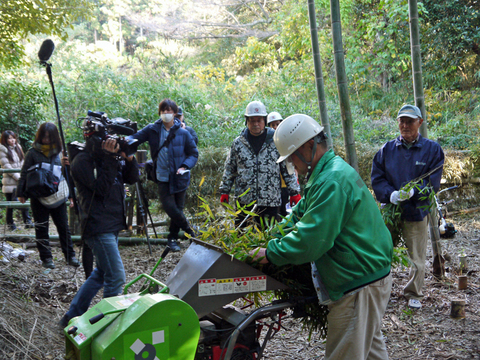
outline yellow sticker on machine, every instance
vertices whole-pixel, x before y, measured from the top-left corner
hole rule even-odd
[[[210,296],[243,293],[262,291],[266,291],[266,275],[254,276],[234,278],[214,279],[202,279],[198,281],[198,296]]]

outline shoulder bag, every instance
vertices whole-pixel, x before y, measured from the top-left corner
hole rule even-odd
[[[56,208],[66,201],[68,197],[69,193],[69,188],[66,180],[62,179],[59,184],[57,192],[51,195],[46,197],[41,197],[37,199],[46,207],[50,209]]]
[[[39,163],[34,165],[27,170],[26,181],[26,186],[25,191],[28,197],[33,198],[37,198],[49,196],[56,193],[58,191],[58,187],[60,180],[60,178],[54,175],[54,157],[52,157],[50,164],[43,163]]]

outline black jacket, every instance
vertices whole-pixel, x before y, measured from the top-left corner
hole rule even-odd
[[[28,151],[25,156],[24,163],[22,167],[16,193],[17,197],[23,197],[28,198],[28,195],[26,193],[26,186],[27,170],[34,165],[41,163],[51,163],[52,158],[54,159],[52,164],[61,166],[60,154],[60,150],[56,153],[52,154],[52,156],[48,157],[38,150],[32,147]]]
[[[139,180],[139,174],[138,165],[135,158],[131,161],[119,161],[111,156],[95,156],[86,151],[78,154],[73,160],[71,166],[71,171],[73,179],[78,190],[78,197],[80,206],[82,213],[81,219],[82,235],[87,237],[95,234],[115,232],[126,229],[125,198],[124,183],[133,184]]]

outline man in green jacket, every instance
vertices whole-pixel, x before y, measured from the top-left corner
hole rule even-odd
[[[277,161],[292,161],[299,174],[306,175],[308,180],[304,191],[304,195],[285,222],[291,222],[290,230],[285,236],[269,241],[267,249],[257,249],[251,252],[262,263],[270,262],[278,266],[312,262],[312,278],[320,302],[330,307],[325,359],[389,359],[381,331],[382,321],[390,296],[392,281],[390,273],[393,248],[390,234],[383,221],[380,212],[372,195],[358,174],[353,168],[327,148],[322,126],[309,116],[297,114],[289,117],[280,124],[274,135],[274,142],[281,156]]]

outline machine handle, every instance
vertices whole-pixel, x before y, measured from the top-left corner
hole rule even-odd
[[[171,250],[169,246],[167,246],[161,255],[161,259],[163,259],[167,256],[170,251]]]
[[[103,318],[104,318],[105,315],[102,313],[99,314],[89,319],[90,324],[94,324]]]
[[[124,289],[124,294],[127,294],[127,289],[132,285],[142,278],[146,278],[152,282],[162,287],[163,288],[157,292],[160,293],[164,293],[168,294],[169,293],[169,289],[167,285],[163,283],[158,280],[147,274],[142,274],[127,284]]]
[[[107,315],[114,314],[122,312],[123,312],[126,310],[123,308],[119,309],[116,309],[108,311],[104,313],[101,313],[89,319],[89,321],[92,325],[104,318]]]

